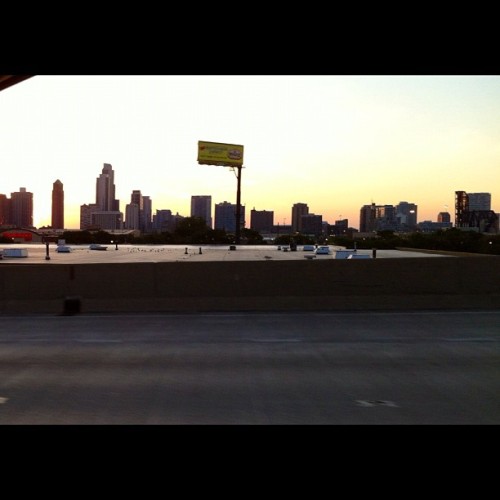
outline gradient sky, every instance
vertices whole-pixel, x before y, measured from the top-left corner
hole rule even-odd
[[[111,163],[115,172],[116,195],[123,213],[134,189],[152,198],[153,211],[166,209],[189,217],[191,195],[211,195],[213,204],[225,201],[236,203],[236,175],[228,168],[197,164],[198,140],[238,144],[245,146],[240,202],[246,207],[246,227],[250,225],[250,209],[274,211],[274,223],[291,224],[291,208],[294,203],[308,203],[310,213],[319,214],[332,225],[338,218],[347,218],[351,227],[359,228],[359,208],[370,203],[395,205],[402,201],[418,204],[418,222],[437,219],[438,212],[449,211],[454,222],[454,191],[491,192],[493,210],[500,213],[500,76],[376,76],[252,75],[76,76],[37,76],[0,92],[0,192],[9,196],[23,186],[34,195],[34,227],[50,225],[52,184],[59,178],[65,187],[65,228],[78,230],[80,205],[94,203],[96,182],[104,163]]]

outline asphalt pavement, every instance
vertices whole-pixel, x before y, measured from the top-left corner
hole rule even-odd
[[[54,424],[207,425],[405,425],[500,424],[500,311],[457,311],[361,312],[155,314],[54,316],[50,315],[2,316],[0,336],[0,425]]]

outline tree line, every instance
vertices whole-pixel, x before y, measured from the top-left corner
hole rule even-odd
[[[451,228],[428,233],[418,232],[397,234],[392,231],[378,231],[371,237],[353,239],[345,236],[325,236],[318,238],[298,233],[290,234],[282,234],[269,243],[278,245],[331,244],[348,248],[371,249],[386,249],[407,248],[500,255],[500,235],[481,233],[473,231],[464,231],[457,228]],[[197,217],[187,217],[178,222],[175,230],[134,236],[130,234],[113,234],[102,230],[96,231],[65,231],[61,237],[69,244],[89,244],[94,243],[107,244],[111,243],[126,244],[234,244],[235,238],[234,234],[225,230],[209,228],[203,218]],[[262,245],[266,243],[260,233],[252,229],[242,228],[240,235],[240,243],[248,245]],[[11,243],[10,239],[0,237],[0,243]]]

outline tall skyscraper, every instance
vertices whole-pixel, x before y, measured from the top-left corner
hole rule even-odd
[[[204,219],[208,227],[212,229],[212,214],[211,216],[212,197],[209,195],[193,195],[191,198],[191,217],[199,217]]]
[[[102,172],[96,181],[96,203],[100,208],[101,211],[119,211],[119,200],[115,200],[115,195],[114,172],[110,164],[104,163]]]
[[[63,186],[62,182],[58,179],[53,183],[52,198],[52,212],[51,225],[53,229],[64,229],[64,193]]]
[[[33,194],[26,191],[26,188],[21,187],[19,192],[15,192],[11,193],[11,223],[17,226],[29,228],[33,227]]]
[[[302,228],[301,225],[301,219],[302,215],[307,215],[309,212],[309,208],[307,204],[303,203],[295,203],[292,207],[292,219],[291,224],[293,232],[300,232]]]
[[[114,172],[110,164],[104,163],[102,172],[96,181],[96,203],[88,205],[81,205],[80,210],[80,229],[98,228],[102,230],[114,230],[123,228],[123,215],[119,210],[119,200],[115,199],[115,195]]]
[[[152,201],[150,196],[143,195],[143,205],[142,222],[143,226],[142,231],[146,233],[152,233]]]

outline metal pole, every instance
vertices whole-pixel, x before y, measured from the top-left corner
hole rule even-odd
[[[235,243],[238,244],[240,243],[240,231],[241,209],[240,205],[241,201],[241,172],[242,166],[237,166],[237,190],[236,211],[236,215],[235,238]]]

